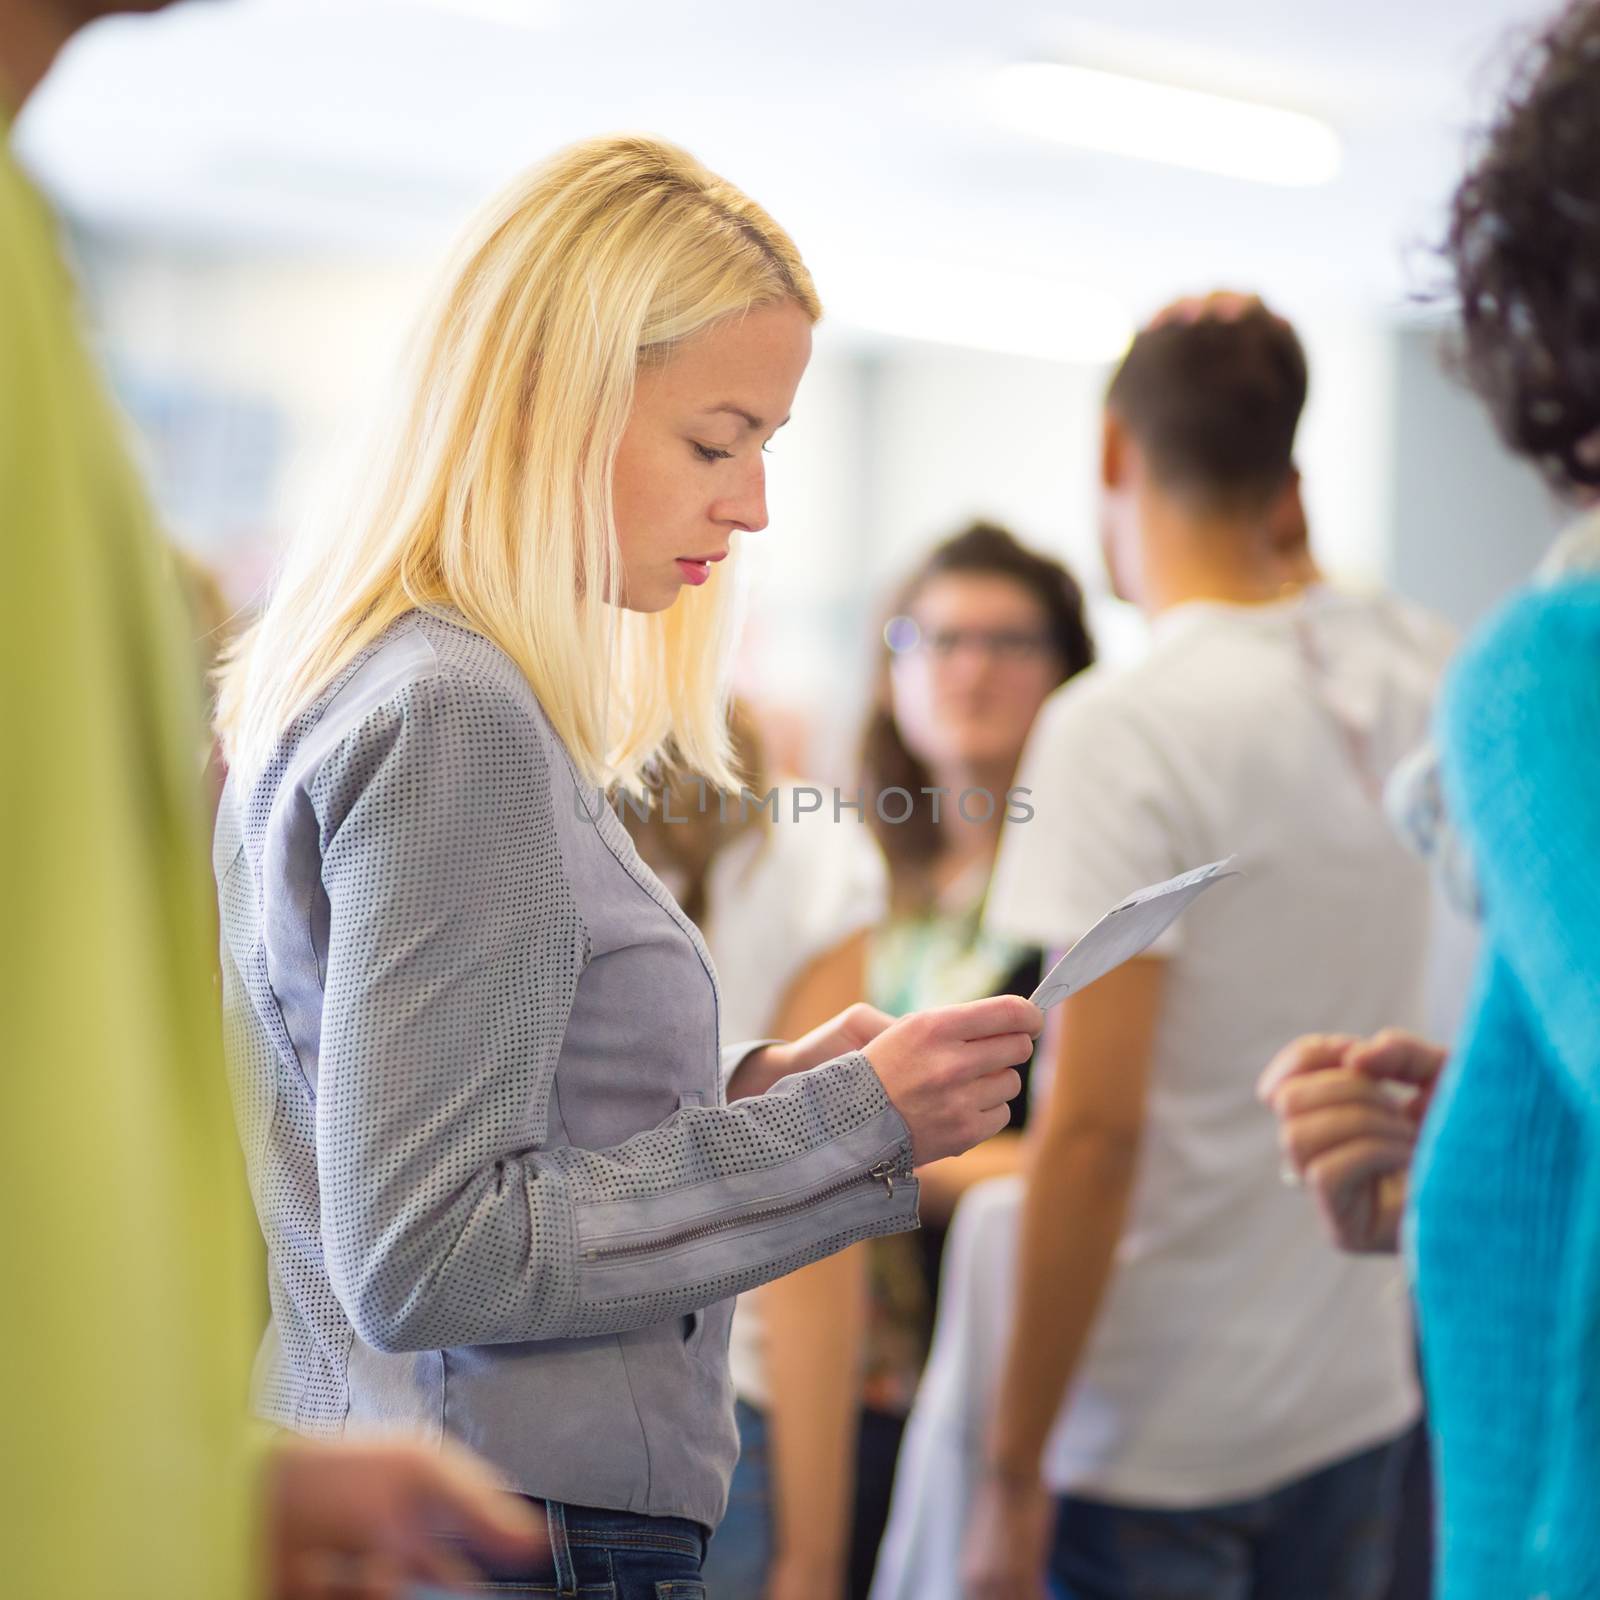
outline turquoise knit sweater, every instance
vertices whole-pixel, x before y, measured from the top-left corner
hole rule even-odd
[[[1485,903],[1484,951],[1467,1027],[1442,1083],[1419,1150],[1407,1242],[1416,1282],[1441,1489],[1441,1600],[1589,1600],[1600,1595],[1600,1057],[1600,581],[1587,580],[1519,596],[1482,630],[1453,671],[1440,715],[1446,793],[1477,861]]]

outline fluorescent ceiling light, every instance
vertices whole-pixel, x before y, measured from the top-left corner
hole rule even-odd
[[[393,17],[398,13],[435,12],[512,27],[531,29],[549,29],[557,22],[557,0],[272,0],[278,9],[305,11],[321,16],[331,10],[374,20],[382,16]]]
[[[997,70],[979,88],[989,112],[1004,125],[1026,134],[1084,148],[1284,186],[1312,186],[1330,181],[1340,171],[1340,141],[1331,126],[1302,113],[1144,79],[1058,63],[1018,63]]]
[[[828,318],[863,330],[917,340],[1075,364],[1098,364],[1114,360],[1124,351],[1134,331],[1130,311],[1115,297],[1093,287],[1020,273],[907,259],[872,258],[849,254],[831,263],[818,279]]]
[[[523,27],[546,28],[554,23],[552,0],[412,0],[431,9],[450,12],[478,20]]]

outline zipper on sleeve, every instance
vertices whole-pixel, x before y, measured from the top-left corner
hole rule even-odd
[[[893,1199],[897,1179],[910,1176],[910,1159],[903,1154],[896,1158],[883,1158],[868,1169],[853,1173],[794,1200],[763,1206],[688,1226],[651,1239],[610,1246],[592,1246],[583,1250],[583,1259],[589,1263],[640,1256],[667,1251],[749,1225],[761,1225],[809,1210],[865,1184],[882,1184],[887,1198]]]

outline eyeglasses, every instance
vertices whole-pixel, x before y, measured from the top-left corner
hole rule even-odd
[[[998,664],[1017,664],[1034,661],[1051,652],[1053,643],[1049,635],[1038,631],[970,628],[943,628],[924,632],[913,617],[902,615],[891,619],[884,629],[885,642],[896,657],[903,658],[920,655],[942,663],[952,660],[963,648],[975,649]]]

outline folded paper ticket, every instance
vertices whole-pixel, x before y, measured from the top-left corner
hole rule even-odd
[[[1230,869],[1234,856],[1135,892],[1110,910],[1052,967],[1029,999],[1045,1010],[1081,990],[1150,947],[1194,900],[1222,878],[1240,875]]]

